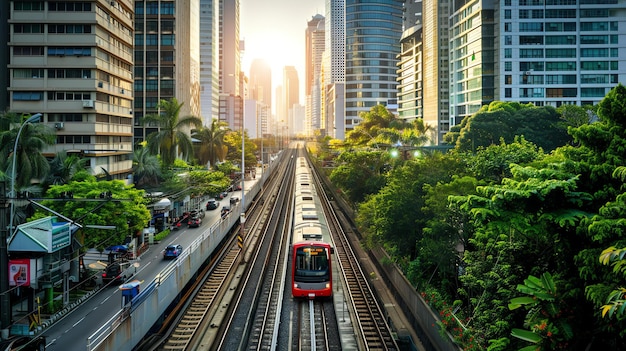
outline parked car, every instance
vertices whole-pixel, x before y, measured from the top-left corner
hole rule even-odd
[[[163,252],[163,258],[166,259],[173,259],[178,258],[178,256],[182,253],[183,249],[181,245],[177,244],[174,244],[167,246]]]
[[[239,183],[235,185],[234,189],[237,191],[238,191],[242,190],[242,186],[241,183]]]
[[[238,197],[234,197],[234,196],[230,198],[230,204],[233,205],[234,205],[239,202],[239,198]]]
[[[228,196],[228,192],[227,191],[223,191],[225,192],[222,192],[219,194],[220,200],[226,198]]]
[[[218,208],[219,207],[219,203],[218,202],[215,198],[212,198],[208,200],[206,206],[206,210],[213,210]]]

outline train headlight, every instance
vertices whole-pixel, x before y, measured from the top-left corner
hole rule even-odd
[[[330,283],[326,283],[326,288],[329,289],[331,288],[331,284]]]
[[[293,287],[297,289],[298,288],[299,288],[298,284],[296,283],[294,283]]]

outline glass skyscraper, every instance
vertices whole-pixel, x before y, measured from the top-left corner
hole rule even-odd
[[[351,130],[360,120],[359,116],[360,112],[367,112],[375,105],[382,104],[394,111],[397,107],[397,80],[396,65],[400,51],[400,41],[402,33],[403,1],[395,0],[376,1],[372,0],[346,0],[345,4],[346,18],[345,22],[346,27],[345,108],[345,131]]]

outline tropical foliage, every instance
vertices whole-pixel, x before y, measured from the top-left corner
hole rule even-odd
[[[28,116],[21,117],[8,113],[0,116],[0,124],[9,127],[0,133],[0,166],[5,178],[12,177],[12,172],[13,158],[16,157],[16,174],[14,175],[16,191],[23,187],[29,187],[33,179],[41,181],[47,176],[50,166],[46,158],[41,153],[46,146],[54,144],[55,138],[55,134],[50,128],[42,124],[36,123],[21,124]],[[22,130],[17,145],[17,155],[12,154],[15,146],[15,141],[21,126]]]
[[[196,156],[198,163],[202,165],[206,165],[215,166],[218,161],[223,161],[226,155],[227,147],[223,139],[228,132],[227,124],[216,119],[213,119],[211,125],[207,127],[203,127],[193,132],[191,136],[199,141],[199,142],[195,144]]]
[[[414,285],[431,301],[437,300],[436,309],[442,320],[440,326],[450,332],[461,347],[488,350],[554,350],[619,349],[626,336],[626,282],[624,278],[626,250],[626,216],[626,88],[618,84],[597,107],[537,107],[512,103],[494,102],[466,120],[445,137],[456,146],[445,154],[426,153],[389,162],[383,172],[375,173],[389,149],[381,148],[386,129],[403,124],[379,118],[380,124],[370,123],[362,132],[357,129],[336,159],[331,179],[358,207],[356,220],[368,245],[384,247]],[[364,187],[368,178],[382,177],[376,187]],[[380,157],[365,158],[378,145]],[[358,180],[350,181],[350,173]]]
[[[188,131],[194,128],[198,129],[202,127],[202,121],[199,117],[193,116],[180,116],[180,114],[183,103],[179,103],[175,97],[168,100],[161,100],[158,104],[159,114],[145,115],[142,121],[144,125],[149,125],[159,127],[158,131],[148,135],[147,139],[148,143],[147,147],[153,155],[159,154],[163,163],[166,167],[172,165],[174,161],[179,155],[184,159],[186,159],[193,154],[193,145]]]
[[[81,181],[72,181],[68,184],[51,186],[46,194],[46,198],[51,199],[42,201],[43,205],[75,221],[83,226],[78,236],[80,242],[87,247],[104,247],[120,243],[129,232],[141,231],[148,223],[151,217],[150,212],[146,206],[145,192],[130,186],[125,185],[123,181],[116,180],[110,181],[97,181],[94,176],[89,176]],[[29,220],[50,216],[50,212],[38,209],[34,216]],[[90,227],[95,225],[104,226],[114,226],[114,230],[97,229]],[[65,198],[67,194],[72,194],[72,201],[57,201],[53,199]]]

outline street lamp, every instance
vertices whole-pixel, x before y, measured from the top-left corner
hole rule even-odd
[[[12,169],[11,178],[11,191],[10,196],[11,200],[10,217],[10,221],[9,225],[10,229],[10,235],[14,234],[13,233],[14,223],[14,206],[16,195],[15,185],[16,173],[17,148],[20,136],[24,127],[28,124],[39,121],[42,115],[40,112],[31,116],[25,121],[23,122],[18,131],[15,141],[13,151]]]
[[[8,338],[9,332],[8,327],[11,321],[11,311],[10,296],[8,292],[9,288],[8,265],[8,251],[6,234],[6,227],[0,229],[0,339],[4,339]],[[10,221],[9,226],[11,235],[13,232],[14,210],[15,195],[16,159],[17,147],[20,135],[25,125],[37,121],[42,115],[38,113],[33,115],[23,122],[18,131],[14,144],[12,166],[10,196],[9,196],[11,205],[10,210]],[[3,209],[0,213],[4,216],[5,214]],[[4,220],[0,220],[0,223],[4,224]]]

